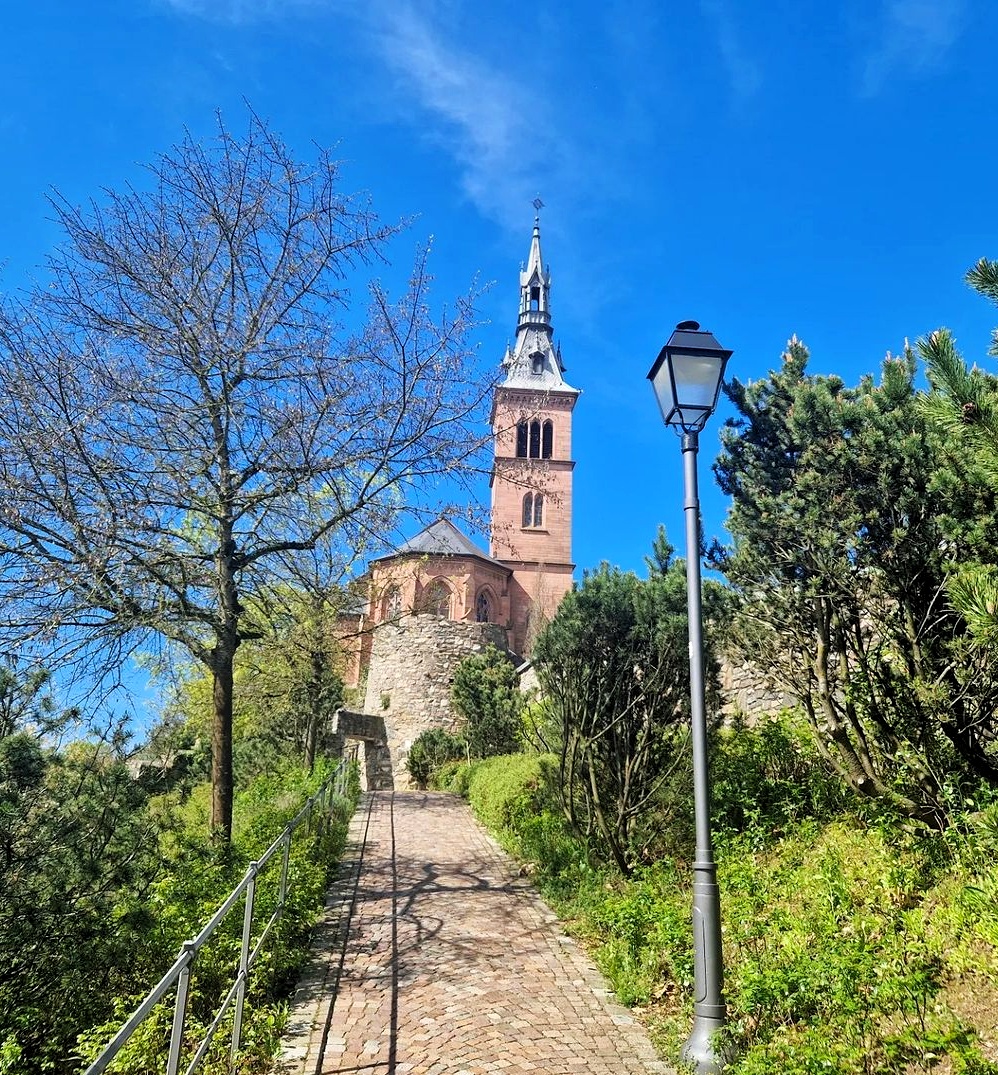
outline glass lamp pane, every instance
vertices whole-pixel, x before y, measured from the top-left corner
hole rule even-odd
[[[663,417],[666,423],[672,421],[670,417],[675,409],[668,361],[662,361],[652,379],[653,389]]]
[[[712,408],[714,402],[721,373],[722,363],[720,357],[678,353],[670,356],[674,377],[676,401],[681,409],[689,407],[699,410]]]

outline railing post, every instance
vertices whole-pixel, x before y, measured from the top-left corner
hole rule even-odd
[[[317,826],[320,837],[325,828],[328,815],[327,805],[328,783],[323,783],[317,796],[317,804],[319,817]]]
[[[190,957],[181,971],[178,980],[173,1021],[167,1062],[166,1075],[177,1075],[179,1069],[187,1007],[190,980],[194,959],[197,953],[196,947],[193,941],[187,941],[182,944],[181,953]]]
[[[253,861],[248,868],[249,880],[246,891],[241,949],[237,982],[232,1037],[230,1051],[230,1069],[234,1069],[235,1062],[241,1043],[241,1031],[244,1005],[248,976],[249,959],[255,898],[255,892],[258,863]]]
[[[288,830],[283,850],[280,882],[279,886],[278,905],[278,913],[279,917],[283,917],[283,913],[286,897],[292,834]]]

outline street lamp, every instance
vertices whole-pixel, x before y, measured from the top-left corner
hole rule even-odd
[[[715,409],[725,366],[732,352],[722,348],[714,336],[692,320],[679,323],[648,374],[665,422],[680,433],[684,463],[690,681],[696,842],[692,911],[694,942],[695,998],[693,1029],[682,1050],[682,1059],[694,1064],[699,1075],[713,1075],[723,1068],[726,1058],[714,1039],[725,1024],[719,893],[711,837],[703,659],[699,505],[697,477],[698,435]]]

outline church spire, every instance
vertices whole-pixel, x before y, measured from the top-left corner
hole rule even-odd
[[[535,216],[527,264],[519,273],[520,298],[515,341],[512,352],[508,352],[501,365],[506,372],[504,384],[509,387],[578,392],[564,381],[560,350],[554,348],[550,304],[551,275],[549,270],[544,264],[541,250],[539,212],[544,203],[538,198],[534,200]]]

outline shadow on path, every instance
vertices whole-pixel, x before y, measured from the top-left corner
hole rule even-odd
[[[308,1075],[367,1072],[373,1075],[477,1075],[484,1072],[609,1075],[667,1072],[629,1012],[613,1002],[605,983],[582,951],[562,933],[553,915],[455,795],[411,792],[379,792],[366,795],[351,827],[351,840],[325,923],[315,938],[318,969],[300,987],[280,1070]]]

